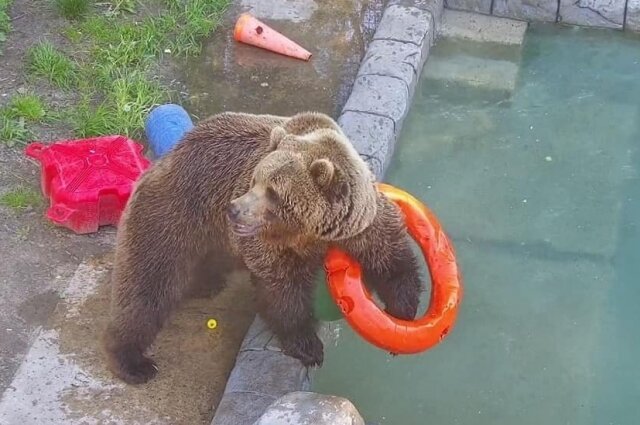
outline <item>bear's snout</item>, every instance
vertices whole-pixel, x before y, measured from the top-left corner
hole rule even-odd
[[[229,207],[227,211],[227,214],[229,218],[232,222],[237,222],[242,212],[239,206],[233,202],[232,202]]]
[[[227,209],[227,215],[232,227],[233,232],[241,236],[253,236],[258,232],[264,223],[264,214],[261,207],[262,203],[259,196],[249,191],[248,193],[232,201]]]
[[[227,215],[231,222],[235,224],[249,224],[249,222],[254,221],[254,215],[251,210],[250,206],[238,199],[231,202],[227,210]]]

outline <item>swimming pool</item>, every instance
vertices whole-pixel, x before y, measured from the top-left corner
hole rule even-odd
[[[437,214],[455,243],[466,291],[456,327],[442,344],[421,355],[393,357],[361,340],[342,320],[329,323],[324,366],[314,377],[314,391],[342,395],[353,401],[368,422],[393,425],[456,424],[640,424],[640,369],[636,364],[640,354],[640,239],[640,38],[617,32],[532,24],[528,31],[514,91],[507,93],[454,85],[429,79],[427,65],[385,181],[406,189],[424,201]],[[445,47],[435,46],[432,56]]]

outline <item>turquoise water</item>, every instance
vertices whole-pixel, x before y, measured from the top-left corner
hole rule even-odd
[[[454,241],[465,281],[465,297],[456,327],[442,344],[421,355],[392,357],[362,341],[342,320],[328,324],[329,334],[338,336],[326,345],[325,365],[315,376],[314,391],[348,396],[371,423],[402,425],[562,424],[639,425],[640,417],[640,39],[614,32],[532,25],[526,37],[516,88],[509,96],[489,90],[444,87],[444,83],[425,80],[420,85],[386,180],[415,194],[433,209]]]

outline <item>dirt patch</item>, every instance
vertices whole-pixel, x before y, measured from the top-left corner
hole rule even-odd
[[[252,289],[244,273],[239,272],[229,275],[227,282],[227,288],[214,298],[192,298],[185,301],[160,334],[151,351],[160,369],[156,378],[145,385],[137,386],[124,385],[113,377],[106,369],[98,341],[100,333],[106,324],[109,301],[109,272],[103,276],[96,291],[79,306],[65,302],[60,303],[53,320],[53,326],[60,334],[60,352],[62,356],[70,356],[88,376],[101,382],[101,389],[96,397],[87,397],[87,391],[91,392],[91,386],[80,384],[65,393],[64,401],[71,415],[98,418],[104,410],[117,408],[119,415],[126,418],[129,424],[139,420],[142,424],[151,417],[159,418],[172,424],[207,424],[211,421],[213,409],[219,401],[243,337],[254,315]],[[112,259],[108,256],[95,263],[93,267],[110,269]],[[208,329],[207,320],[214,317],[219,324],[214,330]]]
[[[45,38],[63,49],[70,49],[71,45],[66,38],[61,35],[60,30],[69,24],[55,12],[52,6],[53,2],[38,0],[33,1],[25,0],[14,0],[10,11],[11,23],[11,31],[3,48],[0,82],[0,106],[6,105],[13,96],[27,90],[36,93],[48,104],[50,109],[59,111],[64,109],[77,100],[73,92],[56,89],[40,79],[28,77],[25,68],[25,61],[27,50]],[[60,121],[53,125],[41,124],[34,127],[33,131],[38,140],[53,140],[69,138],[73,136],[72,129]]]

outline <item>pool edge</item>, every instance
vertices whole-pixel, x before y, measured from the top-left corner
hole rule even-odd
[[[338,122],[359,153],[368,163],[378,180],[382,179],[392,157],[405,118],[409,110],[421,72],[437,33],[444,8],[444,0],[388,0],[377,29],[363,57],[349,97],[339,117]],[[300,362],[282,353],[274,337],[257,315],[245,336],[222,396],[210,425],[252,425],[273,401],[289,392],[310,390],[311,384],[310,372]]]

